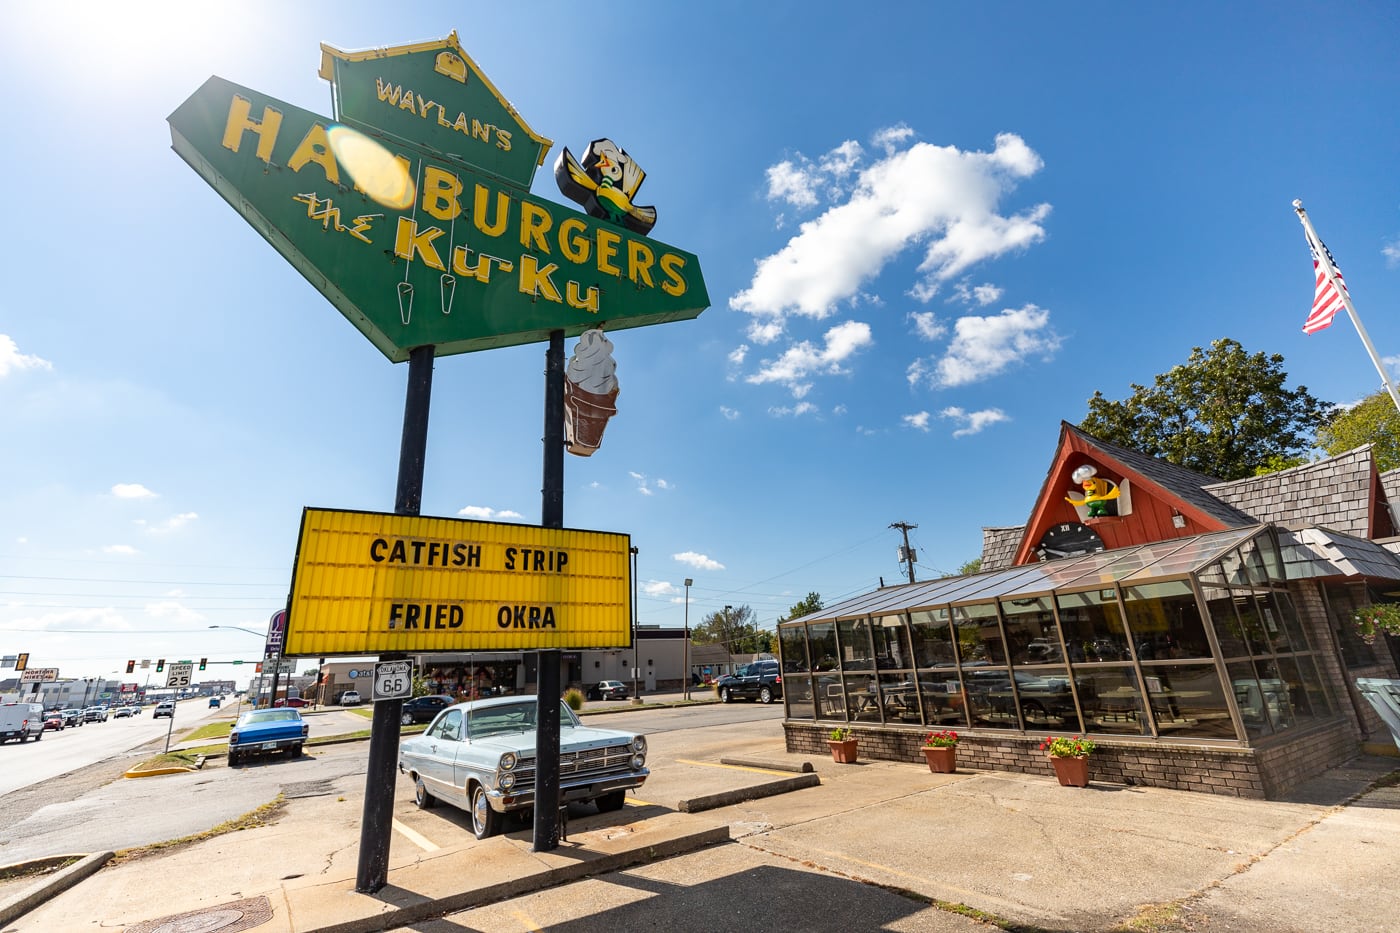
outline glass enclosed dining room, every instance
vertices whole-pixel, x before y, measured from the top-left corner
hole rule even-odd
[[[1336,718],[1340,711],[1319,666],[1330,646],[1313,644],[1318,628],[1305,624],[1289,590],[1276,526],[1257,525],[972,575],[883,588],[778,626],[787,722],[790,727],[843,725],[892,732],[952,729],[985,739],[1072,734],[1173,745],[1256,746]]]

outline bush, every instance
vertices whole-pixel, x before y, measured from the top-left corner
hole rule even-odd
[[[585,700],[584,694],[578,688],[570,688],[563,692],[562,698],[572,711],[578,712],[584,706]]]

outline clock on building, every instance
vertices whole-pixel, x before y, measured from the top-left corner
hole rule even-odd
[[[1037,556],[1043,561],[1092,553],[1104,550],[1104,544],[1096,532],[1082,523],[1071,522],[1054,525],[1045,533],[1036,549]]]

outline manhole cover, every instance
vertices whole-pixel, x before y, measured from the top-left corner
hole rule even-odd
[[[272,918],[272,912],[268,898],[260,896],[144,922],[127,928],[124,933],[217,933],[235,933],[261,925]]]

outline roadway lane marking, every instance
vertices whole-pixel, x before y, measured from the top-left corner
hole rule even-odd
[[[410,841],[425,851],[435,851],[441,848],[422,835],[403,824],[397,820],[393,820],[392,825],[395,830],[402,834]]]
[[[789,776],[791,772],[745,766],[730,765],[683,759],[675,759],[676,763],[681,763],[705,767],[709,767],[783,776]]]

